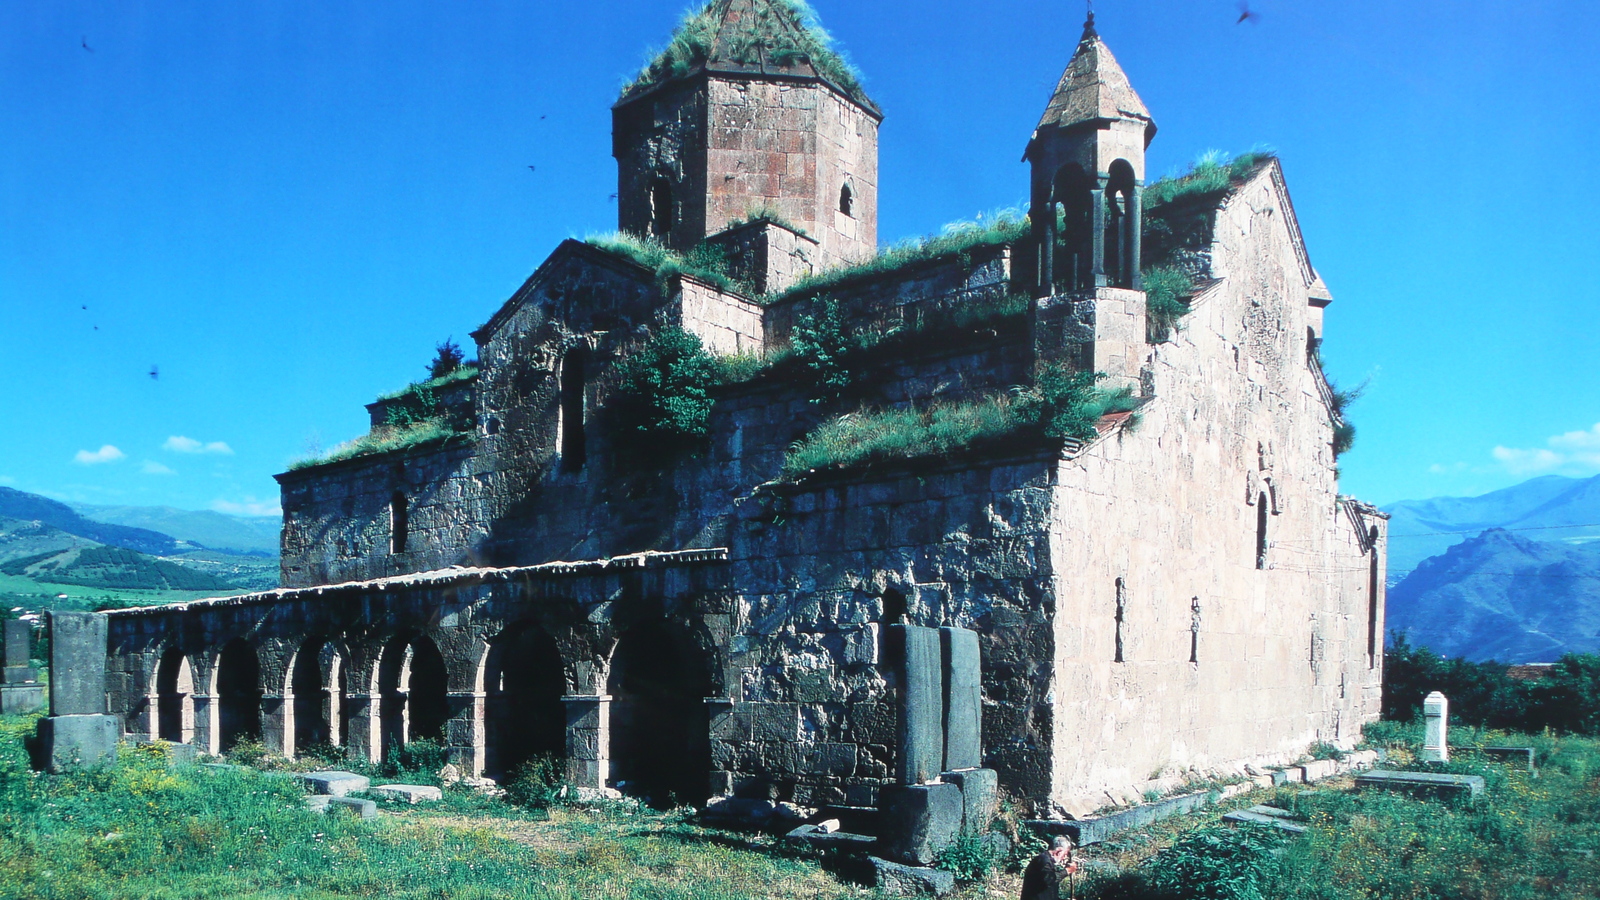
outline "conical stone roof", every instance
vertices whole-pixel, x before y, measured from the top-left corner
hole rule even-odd
[[[1154,135],[1155,125],[1148,110],[1109,49],[1096,32],[1092,13],[1079,44],[1059,83],[1039,124],[1040,129],[1050,126],[1064,127],[1110,119],[1128,119],[1144,121],[1148,124],[1147,135]]]
[[[795,0],[713,0],[685,17],[668,44],[623,91],[620,102],[626,102],[657,85],[705,71],[746,75],[774,75],[823,79],[875,114],[878,107],[866,96],[852,67],[832,47],[832,38],[820,28],[808,7]]]

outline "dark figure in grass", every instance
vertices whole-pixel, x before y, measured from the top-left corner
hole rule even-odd
[[[1022,900],[1056,900],[1065,896],[1060,889],[1065,879],[1070,885],[1072,876],[1078,872],[1078,867],[1073,860],[1073,845],[1070,839],[1064,836],[1055,836],[1050,847],[1033,858],[1024,872],[1021,895]]]

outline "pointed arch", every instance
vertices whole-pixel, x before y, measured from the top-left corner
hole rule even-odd
[[[1139,192],[1134,168],[1126,159],[1116,159],[1109,165],[1105,199],[1104,271],[1108,285],[1125,288],[1135,288],[1139,286],[1141,212]]]
[[[706,800],[710,769],[709,720],[705,701],[713,692],[708,666],[698,648],[659,619],[634,625],[621,634],[613,650],[607,676],[607,693],[611,696],[609,757],[614,787],[662,807],[676,803],[699,803]]]
[[[531,622],[513,623],[489,644],[484,659],[481,688],[485,696],[485,771],[494,776],[512,776],[527,760],[540,756],[565,757],[566,713],[562,698],[566,693],[566,677],[558,644],[546,631]]]
[[[194,699],[195,687],[193,670],[188,658],[179,647],[171,647],[164,653],[158,665],[156,690],[157,698],[157,737],[166,742],[188,744],[194,740]]]
[[[1094,287],[1093,234],[1093,181],[1077,163],[1068,163],[1057,170],[1051,181],[1049,209],[1046,224],[1049,240],[1053,289],[1068,292],[1088,289]]]
[[[294,725],[293,746],[297,754],[317,746],[344,746],[348,736],[348,696],[345,657],[332,642],[320,637],[313,637],[305,642],[296,654],[291,668],[290,689],[294,699],[293,718]]]
[[[442,655],[433,641],[425,635],[410,633],[393,638],[384,648],[379,665],[379,681],[382,757],[397,752],[416,740],[428,739],[443,743],[449,712],[446,670]]]
[[[259,741],[262,736],[261,705],[263,694],[260,664],[256,649],[242,638],[235,638],[224,645],[218,657],[215,680],[220,732],[219,749],[225,753],[241,741],[250,740]]]

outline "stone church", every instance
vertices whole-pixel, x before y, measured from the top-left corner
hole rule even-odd
[[[370,444],[278,476],[283,494],[281,590],[111,614],[108,702],[129,735],[191,742],[212,753],[251,737],[288,756],[314,746],[376,761],[422,738],[437,741],[467,774],[503,777],[534,756],[558,757],[575,785],[695,802],[722,795],[868,808],[886,786],[936,780],[953,753],[915,764],[910,634],[976,634],[973,671],[945,670],[944,724],[953,722],[953,685],[970,675],[981,704],[981,761],[1010,793],[1061,816],[1136,797],[1154,777],[1208,776],[1295,760],[1317,741],[1350,747],[1380,711],[1386,517],[1338,491],[1338,408],[1317,356],[1330,295],[1311,263],[1278,160],[1252,157],[1208,191],[1156,195],[1144,161],[1157,125],[1090,20],[1039,123],[1016,123],[1032,205],[1018,226],[880,256],[877,231],[879,106],[788,0],[711,0],[613,106],[620,238],[562,243],[476,332],[477,368],[426,387],[430,433],[397,423],[395,398],[371,405],[375,433],[429,436]],[[828,429],[889,411],[1004,409],[1048,372],[1099,372],[1099,390],[1129,401],[1074,437],[1023,426],[983,440],[794,468],[795,450]],[[734,372],[709,387],[701,437],[683,447],[619,425],[630,362],[665,335],[683,332]],[[835,388],[825,390],[796,341],[831,314],[852,339]],[[1158,313],[1145,280],[1157,262],[1183,274],[1177,313]]]

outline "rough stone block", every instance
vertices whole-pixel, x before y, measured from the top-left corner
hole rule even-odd
[[[919,626],[891,625],[890,629],[900,651],[900,675],[897,780],[903,784],[920,784],[930,781],[942,770],[944,743],[943,727],[942,648],[938,630]]]
[[[1338,760],[1326,759],[1328,760],[1315,760],[1308,762],[1302,766],[1305,782],[1312,783],[1338,775]]]
[[[341,771],[320,771],[298,775],[297,778],[315,794],[325,794],[337,797],[343,797],[350,793],[366,791],[370,788],[370,779],[358,774]]]
[[[847,853],[869,852],[876,843],[876,837],[841,831],[824,831],[820,825],[800,825],[786,834],[785,841],[794,844],[806,845],[819,850],[840,850]]]
[[[944,768],[949,771],[982,766],[982,706],[981,653],[978,633],[967,629],[944,627],[940,629],[945,681],[944,725],[945,733]]]
[[[0,667],[27,667],[30,663],[31,623],[17,619],[10,619],[3,622],[3,642],[0,642]]]
[[[1232,824],[1245,824],[1270,827],[1293,834],[1303,834],[1307,829],[1304,825],[1296,824],[1279,817],[1257,813],[1246,810],[1227,813],[1223,816],[1223,820]]]
[[[952,845],[960,834],[965,809],[961,789],[952,784],[936,784],[883,786],[880,790],[879,851],[887,858],[913,865],[931,865],[943,851]]]
[[[370,788],[368,792],[381,798],[396,801],[402,801],[412,804],[442,800],[442,792],[440,788],[432,786],[390,784]]]
[[[883,893],[889,895],[910,895],[931,894],[935,896],[944,896],[955,889],[954,873],[945,870],[905,865],[876,857],[869,857],[874,873],[874,885]]]
[[[0,670],[0,684],[13,685],[35,684],[38,680],[38,670],[32,667],[23,665],[8,666]]]
[[[962,771],[945,773],[940,777],[945,782],[956,785],[962,792],[964,809],[963,828],[969,833],[981,833],[987,830],[998,810],[999,797],[998,784],[998,773],[992,769],[975,768]]]
[[[0,715],[10,716],[30,714],[45,708],[46,688],[43,684],[9,684],[0,686]]]
[[[309,795],[306,799],[306,806],[310,811],[322,813],[326,813],[331,802],[334,798],[330,795]]]
[[[1141,827],[1174,816],[1193,812],[1209,805],[1209,795],[1205,793],[1193,793],[1163,800],[1104,816],[1069,821],[1031,820],[1024,823],[1041,835],[1053,835],[1062,834],[1072,838],[1077,845],[1084,846],[1102,842],[1122,830]]]
[[[51,712],[57,716],[82,716],[101,715],[106,712],[106,668],[108,621],[105,614],[57,611],[49,611],[48,616],[51,640],[50,651],[51,674],[49,688]]]
[[[340,796],[330,797],[327,807],[328,811],[344,811],[366,820],[376,819],[378,815],[377,805],[374,801]]]
[[[38,727],[42,757],[47,769],[54,773],[73,767],[89,767],[116,762],[120,729],[118,719],[108,715],[73,715],[69,716],[54,716],[40,720]]]
[[[1363,789],[1373,788],[1399,791],[1423,797],[1477,798],[1485,791],[1485,779],[1480,776],[1385,770],[1374,770],[1355,777],[1357,787]]]

